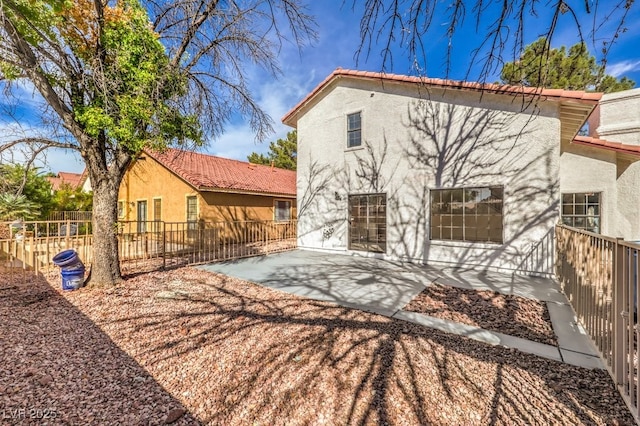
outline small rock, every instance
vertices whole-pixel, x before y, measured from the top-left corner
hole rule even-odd
[[[186,412],[187,411],[182,408],[177,408],[170,410],[165,419],[164,423],[166,424],[170,424],[176,421],[186,413]]]
[[[25,377],[30,377],[35,375],[37,371],[37,370],[33,368],[30,368],[26,370],[24,374]]]
[[[47,374],[38,379],[38,383],[39,381],[40,385],[45,386],[49,384],[53,381],[53,377],[51,375]]]

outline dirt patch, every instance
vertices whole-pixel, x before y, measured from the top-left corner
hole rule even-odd
[[[454,321],[514,336],[549,345],[557,346],[557,340],[552,327],[549,313],[545,303],[521,297],[510,295],[503,295],[493,291],[482,291],[463,289],[457,287],[435,284],[430,286],[413,299],[403,310],[416,312],[442,319]]]
[[[33,404],[56,406],[64,423],[116,424],[161,423],[169,416],[181,414],[176,424],[444,424],[633,424],[630,414],[606,372],[575,367],[374,314],[302,298],[190,267],[138,275],[111,289],[86,289],[62,294],[58,277],[51,277],[53,289],[42,283],[33,283],[20,291],[48,292],[47,300],[24,305],[17,293],[0,301],[0,315],[15,318],[0,324],[0,356],[17,362],[0,366],[0,407]],[[38,369],[29,378],[20,365]]]

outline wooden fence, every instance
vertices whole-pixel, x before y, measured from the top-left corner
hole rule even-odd
[[[290,250],[296,248],[296,221],[185,222],[175,223],[156,221],[142,222],[118,222],[114,229],[118,237],[120,258],[124,272],[161,269],[174,265],[197,264],[260,255]],[[90,267],[93,257],[91,221],[61,221],[0,223],[0,229],[4,229],[5,238],[0,238],[0,260],[8,265],[15,265],[38,272],[54,268],[51,258],[61,251],[75,248],[86,267]]]
[[[556,228],[556,276],[582,324],[599,350],[602,359],[634,416],[638,419],[640,412],[640,384],[638,380],[638,346],[637,307],[640,301],[640,296],[637,291],[639,267],[638,253],[640,245],[564,226],[559,224]]]

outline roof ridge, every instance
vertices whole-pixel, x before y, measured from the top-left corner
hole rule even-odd
[[[215,189],[248,191],[269,194],[284,194],[291,195],[295,194],[296,171],[295,171],[202,153],[174,148],[168,148],[162,151],[144,150],[148,155],[198,190],[208,190]]]
[[[548,98],[564,99],[592,103],[597,103],[602,97],[603,93],[537,87],[475,82],[418,76],[412,76],[381,72],[375,72],[345,69],[338,67],[289,111],[282,118],[282,123],[292,125],[287,123],[297,112],[327,85],[336,78],[347,77],[366,79],[378,79],[390,82],[424,84],[443,88],[462,89],[492,92],[499,95],[504,95],[508,94],[526,96],[540,96]]]
[[[203,156],[209,158],[214,158],[220,160],[239,163],[254,166],[272,168],[276,169],[295,173],[295,171],[290,170],[269,165],[265,165],[256,163],[252,163],[248,161],[239,160],[220,156],[206,153],[197,152],[195,151],[185,150],[174,148],[167,148],[166,150],[177,151],[181,153],[193,154]]]

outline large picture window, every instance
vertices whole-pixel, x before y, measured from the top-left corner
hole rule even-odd
[[[430,240],[446,240],[499,243],[503,243],[503,187],[470,187],[467,188],[431,190],[430,233]]]
[[[347,144],[348,148],[357,147],[361,146],[361,112],[351,114],[347,115]]]
[[[562,195],[562,223],[568,226],[596,233],[600,233],[600,193],[567,193]]]

